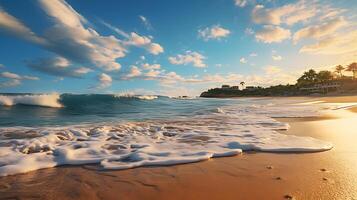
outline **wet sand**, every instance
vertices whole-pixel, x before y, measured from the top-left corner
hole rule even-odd
[[[347,110],[335,111],[336,116],[330,117],[313,118],[304,120],[291,118],[277,119],[291,124],[290,130],[283,133],[305,136],[310,136],[332,142],[334,146],[333,150],[317,153],[277,153],[245,152],[238,156],[212,159],[203,162],[165,167],[147,167],[118,171],[101,171],[90,165],[82,166],[67,166],[35,171],[25,174],[0,178],[0,199],[287,199],[291,197],[297,199],[357,199],[357,114]],[[342,102],[342,99],[328,98],[312,98],[331,102]],[[344,97],[344,102],[357,102],[357,97]]]

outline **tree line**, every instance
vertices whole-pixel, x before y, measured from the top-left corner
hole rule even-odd
[[[351,77],[344,76],[343,72],[345,71],[352,72],[353,74],[352,79],[355,79],[357,74],[357,63],[353,62],[345,67],[341,65],[337,65],[333,71],[324,70],[317,72],[313,69],[311,69],[303,73],[303,75],[297,79],[297,86],[304,86],[311,85],[319,83],[325,83],[334,80],[348,79]]]

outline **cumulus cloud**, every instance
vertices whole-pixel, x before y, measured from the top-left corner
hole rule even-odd
[[[290,30],[282,28],[278,26],[269,25],[265,25],[262,29],[256,32],[255,38],[259,41],[266,43],[280,42],[286,39],[290,38],[291,33]]]
[[[178,54],[177,56],[173,57],[169,57],[168,59],[171,64],[178,65],[186,65],[191,64],[196,67],[201,68],[208,66],[204,63],[205,57],[199,53],[198,52],[186,51],[185,54]]]
[[[155,64],[143,63],[142,65],[143,69],[149,70],[153,69],[156,70],[161,68],[161,65],[159,64]]]
[[[74,73],[77,74],[86,74],[93,71],[92,69],[84,67],[80,67],[80,68],[74,70]]]
[[[153,43],[149,37],[143,36],[140,35],[134,32],[132,32],[129,37],[129,41],[126,42],[126,44],[144,48],[150,53],[154,55],[157,55],[163,52],[165,52],[164,51],[163,47],[159,44],[157,43]]]
[[[213,25],[215,26],[205,28],[203,29],[198,30],[198,36],[206,41],[210,40],[211,39],[220,39],[226,37],[230,34],[230,31],[227,29],[223,28],[219,25]]]
[[[129,34],[122,30],[116,27],[115,27],[108,23],[103,21],[99,21],[105,26],[121,36],[127,39],[127,40],[123,42],[126,45],[140,47],[145,49],[150,53],[154,55],[157,55],[164,52],[164,49],[160,44],[152,42],[152,37],[142,36],[137,33],[133,32],[132,32]]]
[[[101,73],[98,77],[99,85],[95,88],[98,89],[103,89],[108,87],[111,86],[112,82],[112,80],[111,76],[107,75],[109,74]]]
[[[314,5],[306,5],[304,1],[299,1],[294,4],[288,4],[280,7],[274,8],[266,8],[262,5],[256,5],[252,12],[252,18],[255,23],[260,24],[280,25],[282,22],[288,25],[292,25],[298,22],[304,21],[313,17],[316,15],[317,11]]]
[[[9,72],[3,72],[1,73],[0,74],[0,78],[5,79],[5,81],[0,81],[0,88],[10,87],[14,87],[20,85],[22,80],[39,80],[39,78],[34,76],[20,75],[15,73]]]
[[[136,66],[135,67],[134,65],[130,67],[129,73],[127,73],[124,77],[123,75],[122,79],[127,80],[137,77],[139,77],[142,73],[140,69]]]
[[[55,76],[66,77],[79,78],[88,73],[92,71],[91,69],[85,67],[75,68],[71,65],[70,61],[62,57],[55,57],[53,58],[44,58],[31,61],[28,61],[27,64],[29,67],[37,71],[51,75]]]
[[[318,39],[322,37],[333,33],[337,30],[347,25],[348,23],[344,20],[343,16],[338,18],[334,19],[324,23],[318,25],[314,25],[303,28],[299,30],[294,34],[293,39],[295,43],[302,39],[310,38],[317,39]]]
[[[245,64],[247,63],[247,60],[243,57],[241,58],[240,59],[240,63]]]

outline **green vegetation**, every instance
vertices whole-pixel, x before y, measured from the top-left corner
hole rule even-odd
[[[238,84],[242,87],[240,91],[239,86],[234,86],[224,85],[220,88],[214,88],[204,92],[199,96],[204,97],[229,97],[252,96],[295,96],[317,94],[343,94],[347,93],[352,94],[357,94],[357,63],[355,62],[345,67],[341,65],[336,66],[333,72],[326,70],[324,70],[317,72],[315,70],[311,69],[303,73],[297,80],[296,84],[279,85],[267,87],[251,86],[244,87],[246,82],[242,81]],[[352,72],[353,76],[345,76],[342,71]]]

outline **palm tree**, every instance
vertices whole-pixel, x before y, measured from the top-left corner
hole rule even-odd
[[[333,75],[330,71],[324,70],[325,71],[321,71],[317,74],[316,79],[318,82],[323,83],[327,82],[333,79]]]
[[[341,65],[337,65],[335,68],[335,72],[339,74],[339,75],[341,79],[343,75],[342,72],[344,70],[346,69]]]
[[[351,71],[353,74],[353,80],[356,76],[357,68],[357,63],[356,62],[352,62],[354,63],[349,64],[346,69],[346,71]]]
[[[244,89],[245,82],[243,81],[241,83],[240,81],[240,85],[242,86],[242,89]]]
[[[310,85],[314,83],[316,83],[317,79],[317,74],[315,70],[311,69],[308,71],[304,72],[302,76],[297,80],[298,85]]]

